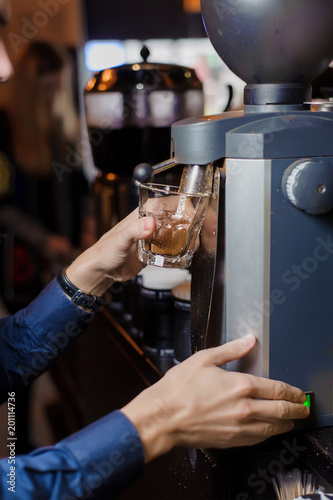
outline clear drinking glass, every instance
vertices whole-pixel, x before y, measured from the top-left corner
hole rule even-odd
[[[151,183],[147,184],[140,184],[139,193],[139,217],[153,216],[156,222],[156,230],[150,238],[139,240],[139,259],[144,263],[161,267],[186,268],[191,264],[193,254],[197,246],[198,237],[202,226],[209,199],[209,194],[198,194],[179,192],[179,187],[159,184]]]

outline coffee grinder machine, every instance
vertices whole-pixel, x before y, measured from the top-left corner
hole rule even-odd
[[[177,164],[186,165],[186,182],[199,191],[207,170],[211,185],[211,198],[201,235],[201,243],[192,263],[192,289],[191,330],[193,350],[220,344],[253,332],[258,340],[256,347],[243,359],[229,364],[226,368],[285,381],[310,393],[312,398],[312,415],[304,425],[324,426],[333,424],[333,122],[333,113],[311,111],[311,81],[327,68],[333,57],[333,1],[327,0],[271,0],[267,2],[255,0],[201,0],[203,18],[207,33],[216,51],[233,72],[245,81],[243,110],[212,116],[201,116],[174,122],[171,131],[171,159],[144,171],[139,169],[134,175],[145,181],[148,175]]]

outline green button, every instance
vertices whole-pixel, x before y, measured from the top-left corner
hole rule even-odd
[[[306,401],[302,404],[305,406],[309,408],[311,407],[311,398],[310,394],[307,394],[306,397]]]

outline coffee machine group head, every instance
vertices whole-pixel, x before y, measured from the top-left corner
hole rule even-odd
[[[312,418],[307,420],[307,425],[333,425],[333,113],[311,110],[311,81],[329,65],[333,58],[333,2],[329,0],[270,0],[201,0],[202,14],[207,33],[215,49],[230,69],[245,81],[244,109],[211,116],[201,116],[175,122],[171,129],[171,159],[152,168],[157,171],[178,164],[185,165],[182,183],[186,185],[189,172],[201,172],[199,176],[210,182],[211,198],[201,234],[201,241],[192,263],[192,287],[191,332],[193,350],[217,345],[253,332],[257,338],[256,347],[244,359],[228,364],[227,368],[284,381],[314,394]],[[198,191],[202,185],[192,180]]]

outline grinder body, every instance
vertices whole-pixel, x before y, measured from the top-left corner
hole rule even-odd
[[[212,197],[218,197],[212,205],[216,210],[216,226],[207,246],[205,237],[201,237],[201,247],[195,255],[193,265],[191,323],[193,350],[220,344],[253,332],[259,340],[251,353],[241,360],[228,364],[227,369],[248,372],[256,375],[282,380],[314,394],[311,418],[301,425],[333,425],[333,145],[333,113],[305,111],[247,114],[239,112],[179,121],[172,126],[172,142],[176,161],[182,163],[199,163],[203,166],[212,162],[216,165],[215,186]]]

